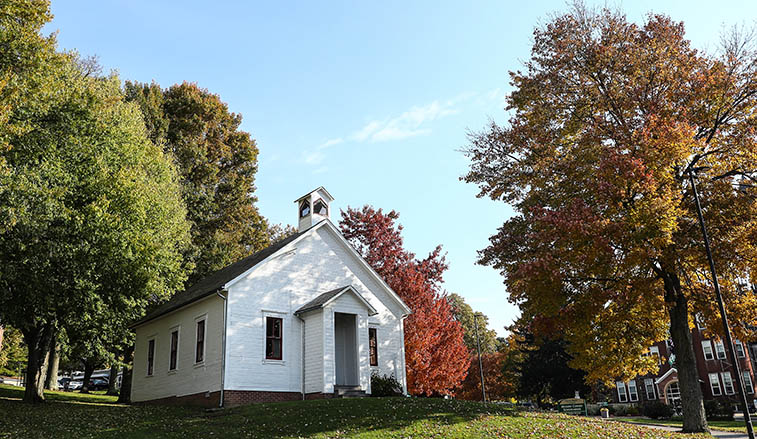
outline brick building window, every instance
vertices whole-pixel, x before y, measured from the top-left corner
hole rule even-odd
[[[726,353],[724,345],[725,344],[721,341],[716,341],[715,343],[716,357],[719,359],[726,359]]]
[[[719,378],[717,373],[710,373],[709,375],[709,379],[711,390],[713,396],[718,396],[722,394]]]
[[[370,366],[378,366],[377,341],[377,332],[376,328],[369,328],[369,344]]]
[[[629,400],[632,402],[638,401],[638,393],[636,384],[635,380],[632,380],[628,382],[628,386]]]
[[[649,400],[655,400],[656,398],[655,389],[653,379],[647,377],[644,381],[645,390],[646,394],[646,399]]]
[[[154,362],[155,344],[155,340],[153,339],[148,341],[147,364],[147,375],[152,377],[154,370]]]
[[[273,317],[266,317],[266,359],[273,360],[282,360],[282,332],[283,321],[281,318]]]
[[[753,383],[751,378],[750,371],[746,370],[742,372],[743,377],[743,381],[746,393],[750,394],[754,393]]]
[[[725,392],[726,395],[732,395],[736,392],[735,391],[732,379],[730,372],[722,372],[721,375],[723,381],[723,385]]]
[[[705,360],[713,360],[714,358],[712,346],[712,344],[710,340],[704,340],[700,343],[702,344],[702,348]]]
[[[205,342],[205,320],[201,320],[196,322],[196,349],[195,362],[200,363],[204,361]]]
[[[627,402],[628,400],[625,383],[621,381],[617,381],[616,383],[616,387],[618,395],[618,401],[621,402]]]
[[[169,370],[176,370],[177,366],[178,340],[179,338],[179,331],[177,330],[171,331],[170,348]]]
[[[734,345],[736,353],[739,358],[745,358],[746,356],[744,346],[742,342],[738,340],[734,340]]]

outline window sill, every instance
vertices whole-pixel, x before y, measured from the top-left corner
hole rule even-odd
[[[195,363],[193,367],[196,368],[204,368],[205,366],[205,362],[203,361],[201,362],[199,362]]]
[[[178,369],[172,369],[174,370],[169,370],[167,373],[167,375],[173,375],[177,373]]]
[[[262,359],[262,364],[279,365],[281,365],[282,366],[286,364],[286,361],[284,360],[264,359],[263,361]]]

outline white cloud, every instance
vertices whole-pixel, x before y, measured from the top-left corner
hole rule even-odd
[[[421,107],[415,106],[396,117],[380,121],[376,120],[369,122],[362,128],[351,135],[349,139],[359,142],[380,142],[398,140],[416,136],[429,134],[432,129],[422,126],[433,121],[459,112],[454,106],[454,100],[443,102],[436,101]]]

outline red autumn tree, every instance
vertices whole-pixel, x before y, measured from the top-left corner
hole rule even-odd
[[[482,353],[481,361],[484,373],[484,380],[486,387],[487,400],[503,400],[515,394],[515,382],[509,379],[505,374],[506,365],[508,358],[508,352],[502,351],[503,352]],[[467,375],[455,393],[456,397],[460,399],[478,401],[482,400],[481,383],[481,376],[479,370],[479,365],[476,353],[472,352],[470,358],[470,364]]]
[[[448,267],[439,246],[424,259],[420,260],[403,248],[402,226],[395,223],[400,214],[394,211],[386,213],[365,205],[361,210],[349,208],[342,212],[341,231],[354,247],[411,309],[412,313],[404,322],[408,391],[413,394],[451,394],[465,377],[469,363],[469,354],[463,340],[463,330],[459,322],[454,319],[451,307],[441,289],[442,274]]]

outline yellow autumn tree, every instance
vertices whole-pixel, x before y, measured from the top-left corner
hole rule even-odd
[[[509,122],[501,126],[493,123],[484,131],[472,134],[467,151],[472,166],[463,180],[479,185],[480,195],[512,204],[518,213],[504,224],[481,254],[480,263],[498,268],[505,277],[511,301],[517,303],[535,331],[563,334],[570,342],[574,365],[587,371],[589,381],[628,377],[651,370],[651,362],[641,356],[653,342],[670,337],[674,342],[686,432],[707,430],[690,331],[693,314],[699,313],[714,333],[720,325],[688,175],[695,168],[718,271],[723,278],[723,294],[737,337],[746,339],[748,326],[755,323],[755,295],[748,287],[757,272],[757,191],[751,186],[757,176],[757,57],[751,43],[736,32],[726,35],[719,53],[710,54],[695,50],[685,36],[684,25],[662,15],[649,15],[642,24],[630,23],[620,11],[590,10],[579,4],[535,30],[533,50],[522,71],[511,72],[513,91],[508,100]]]

